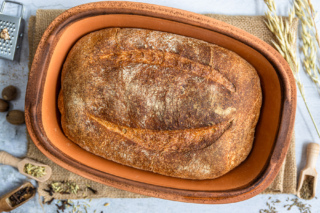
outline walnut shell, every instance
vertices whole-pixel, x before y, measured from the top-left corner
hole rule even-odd
[[[1,99],[0,100],[0,112],[4,112],[8,111],[9,107],[9,105],[5,100]]]
[[[8,113],[6,117],[7,121],[12,124],[16,125],[20,125],[25,123],[25,119],[24,112],[19,110],[13,110],[9,112]]]
[[[17,96],[17,91],[16,87],[15,87],[11,85],[6,87],[2,90],[2,96],[4,100],[9,101],[14,100]]]

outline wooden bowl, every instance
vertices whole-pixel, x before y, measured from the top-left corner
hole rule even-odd
[[[294,78],[288,65],[281,55],[266,43],[244,31],[222,22],[197,14],[181,10],[166,7],[147,4],[130,2],[100,2],[82,5],[70,9],[63,13],[52,22],[45,32],[40,42],[33,61],[27,88],[25,112],[28,131],[36,146],[49,158],[59,165],[75,173],[92,180],[118,188],[150,196],[179,201],[199,203],[227,203],[241,201],[257,195],[269,186],[279,171],[288,149],[293,129],[296,106],[296,91]],[[109,27],[129,27],[150,29],[173,33],[200,39],[224,47],[237,53],[249,62],[257,71],[260,77],[263,94],[263,102],[260,118],[257,126],[253,148],[247,159],[239,166],[222,177],[210,180],[191,180],[169,177],[129,167],[112,162],[85,151],[68,139],[61,129],[59,112],[57,108],[57,96],[60,89],[60,72],[67,54],[76,41],[84,35],[90,32]]]

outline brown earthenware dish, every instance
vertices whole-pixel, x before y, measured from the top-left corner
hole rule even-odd
[[[296,91],[294,79],[287,63],[272,47],[259,39],[239,29],[225,23],[194,13],[166,7],[140,3],[128,2],[101,2],[82,5],[69,9],[54,20],[46,30],[40,42],[31,68],[26,97],[26,122],[29,133],[36,146],[49,158],[59,165],[75,173],[92,180],[121,189],[156,197],[173,200],[198,203],[227,203],[241,201],[252,197],[263,191],[274,179],[279,171],[288,149],[293,129],[296,105]],[[60,72],[66,56],[75,42],[84,35],[90,32],[109,27],[128,27],[150,29],[173,33],[195,38],[219,45],[235,52],[248,61],[257,71],[260,77],[263,94],[263,103],[260,117],[256,130],[253,148],[247,159],[239,166],[225,175],[216,179],[208,180],[191,180],[169,177],[121,165],[94,155],[82,149],[66,138],[61,128],[59,112],[57,108],[57,98],[60,87]]]

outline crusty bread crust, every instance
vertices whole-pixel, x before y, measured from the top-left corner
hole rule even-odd
[[[259,78],[254,68],[242,58],[233,52],[218,46],[200,40],[163,32],[129,28],[110,28],[90,33],[79,40],[70,51],[64,64],[61,79],[62,85],[58,101],[63,131],[68,138],[86,150],[107,159],[132,167],[174,177],[193,179],[211,179],[221,176],[237,166],[245,159],[251,150],[256,124],[259,118],[262,96]]]

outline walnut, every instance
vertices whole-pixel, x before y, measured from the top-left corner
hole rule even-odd
[[[7,28],[5,28],[1,31],[0,35],[0,39],[1,38],[5,40],[10,40],[10,36]]]

